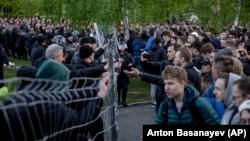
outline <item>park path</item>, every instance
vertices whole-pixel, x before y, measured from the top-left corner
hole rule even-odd
[[[151,107],[151,104],[149,103],[145,103],[143,104],[139,104],[129,105],[129,106],[125,108],[121,107],[118,108],[118,141],[140,141],[140,137],[142,136],[142,126],[145,124],[152,124],[154,123],[155,113],[155,108]]]

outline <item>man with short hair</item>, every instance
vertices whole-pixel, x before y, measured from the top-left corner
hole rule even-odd
[[[107,44],[103,45],[103,46],[98,48],[97,50],[96,45],[96,41],[94,37],[86,36],[88,37],[83,37],[80,42],[80,46],[87,45],[93,48],[94,52],[95,56],[94,54],[95,60],[99,59],[99,57],[103,55],[104,52],[107,47]],[[71,60],[71,64],[73,64],[73,65],[80,61],[81,59],[79,53],[79,47],[75,52]]]
[[[174,63],[176,66],[180,66],[182,67],[186,70],[188,78],[188,83],[192,85],[199,91],[200,91],[201,85],[201,78],[199,74],[199,70],[196,68],[192,62],[192,54],[191,49],[187,48],[181,48],[176,52],[175,56]]]
[[[202,45],[200,49],[200,53],[204,59],[209,59],[211,54],[215,49],[213,45],[210,43],[206,43]]]
[[[61,63],[63,62],[65,58],[64,57],[63,51],[63,47],[56,44],[52,44],[49,46],[48,47],[45,52],[45,58],[50,59],[56,60],[56,61]]]
[[[181,46],[179,47],[186,47],[186,43],[185,45],[187,38],[185,36],[181,36],[177,38],[177,44]]]
[[[144,58],[143,56],[145,52],[144,51],[141,55],[141,65],[143,69],[146,73],[143,72],[143,73],[138,70],[139,69],[132,68],[132,70],[130,71],[124,70],[125,73],[130,76],[140,76],[142,80],[142,81],[155,84],[157,85],[155,96],[156,96],[156,104],[155,109],[156,107],[156,114],[158,111],[159,107],[161,103],[166,97],[166,96],[164,93],[164,86],[162,78],[159,74],[161,74],[165,67],[169,65],[173,65],[173,61],[175,56],[175,54],[178,49],[177,46],[179,45],[170,45],[168,48],[168,54],[167,52],[168,60],[164,60],[160,62],[151,62]],[[159,75],[154,75],[157,74]]]
[[[34,47],[31,48],[31,53],[30,57],[31,65],[34,65],[35,63],[38,59],[43,57],[46,49],[47,47],[47,37],[44,35],[40,34],[37,36],[36,45],[35,43]]]
[[[162,33],[162,37],[163,41],[162,45],[165,50],[167,50],[169,46],[171,43],[170,44],[171,37],[170,33],[167,31],[166,31]]]
[[[167,97],[162,103],[157,114],[155,121],[156,124],[165,125],[192,125],[199,124],[214,125],[218,125],[220,121],[218,116],[211,105],[204,99],[200,96],[198,91],[192,86],[187,84],[188,80],[186,71],[182,68],[178,66],[167,66],[162,73],[162,77],[164,82],[164,87],[165,93]],[[193,114],[196,109],[196,118]],[[193,105],[191,109],[190,105]]]
[[[249,89],[250,82],[250,78],[246,77],[238,80],[233,83],[233,90],[232,94],[233,102],[236,108],[235,111],[236,113],[233,114],[232,112],[231,117],[237,116],[237,114],[240,118],[240,123],[243,124],[249,125],[250,123],[250,105],[249,100],[250,102],[250,87]],[[247,103],[245,102],[248,101]]]

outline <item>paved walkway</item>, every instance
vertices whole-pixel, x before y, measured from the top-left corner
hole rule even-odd
[[[146,104],[142,104],[130,105],[128,107],[124,108],[123,107],[119,108],[118,121],[118,141],[140,141],[140,137],[142,136],[142,125],[147,124],[152,124],[154,123],[155,113],[155,108],[151,107],[151,104],[147,103]]]

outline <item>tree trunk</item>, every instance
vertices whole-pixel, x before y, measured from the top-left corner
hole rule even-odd
[[[238,24],[239,24],[240,12],[241,8],[242,0],[238,0],[238,2],[235,14],[235,18],[234,23],[231,29],[232,30],[237,30]]]

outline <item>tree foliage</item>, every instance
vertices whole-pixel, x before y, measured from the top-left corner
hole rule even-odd
[[[189,17],[191,13],[197,15],[199,19],[198,23],[208,28],[211,27],[221,31],[224,27],[232,25],[235,17],[235,9],[236,9],[238,0],[85,0],[15,0],[0,0],[0,16],[5,17],[26,16],[30,17],[38,13],[46,17],[51,18],[55,21],[58,21],[63,18],[69,20],[71,24],[80,27],[81,24],[85,26],[92,22],[96,22],[103,25],[118,25],[125,15],[124,11],[128,10],[129,23],[165,23],[175,17],[179,19],[185,19]],[[240,18],[240,23],[245,23],[250,21],[250,0],[242,0],[242,4]]]

